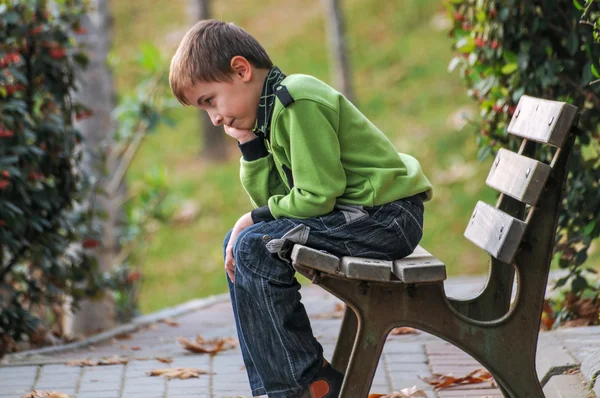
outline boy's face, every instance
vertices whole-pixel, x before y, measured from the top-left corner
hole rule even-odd
[[[259,81],[259,75],[243,57],[233,57],[232,64],[233,72],[230,81],[222,82],[198,82],[184,91],[185,98],[194,106],[207,112],[213,124],[217,126],[224,125],[242,130],[252,130],[255,126],[258,106],[262,89],[263,81]],[[243,58],[240,62],[235,58]]]

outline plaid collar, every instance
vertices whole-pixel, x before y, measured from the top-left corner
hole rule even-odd
[[[271,117],[275,102],[275,90],[276,88],[286,76],[278,67],[274,66],[269,72],[265,80],[257,112],[257,122],[254,131],[257,135],[259,134],[268,139],[269,134]]]

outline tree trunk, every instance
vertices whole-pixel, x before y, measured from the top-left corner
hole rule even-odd
[[[353,99],[350,69],[347,53],[345,34],[344,19],[339,0],[322,0],[324,7],[325,7],[328,21],[327,26],[331,50],[332,70],[332,79],[334,86],[344,94],[349,100]]]
[[[83,43],[89,55],[89,65],[78,77],[80,89],[74,94],[77,100],[93,111],[93,116],[77,122],[75,127],[79,129],[85,138],[86,152],[84,156],[83,167],[96,178],[98,184],[105,187],[114,171],[116,163],[106,165],[109,175],[104,177],[98,167],[98,155],[105,155],[113,145],[112,137],[115,127],[111,117],[115,102],[115,91],[111,72],[107,66],[107,57],[110,47],[110,29],[111,21],[108,0],[91,0],[89,14],[81,21],[88,33],[77,38]],[[107,218],[102,220],[102,243],[95,253],[101,270],[106,272],[111,270],[113,261],[118,251],[118,244],[116,222],[119,212],[117,207],[124,190],[124,185],[113,198],[97,195],[92,192],[88,202],[84,206],[93,206],[97,210],[105,212]],[[102,301],[82,301],[80,311],[76,312],[72,319],[68,319],[65,332],[75,335],[81,333],[85,335],[116,327],[116,314],[114,300],[108,293]]]
[[[222,127],[218,127],[213,125],[208,115],[205,111],[201,111],[199,116],[203,140],[203,146],[201,152],[201,156],[211,161],[222,161],[227,159],[227,144],[225,134]],[[192,0],[195,2],[196,12],[189,14],[197,16],[198,20],[202,20],[211,18],[210,5],[210,0]],[[195,19],[193,22],[197,22]]]

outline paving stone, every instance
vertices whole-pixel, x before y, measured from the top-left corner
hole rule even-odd
[[[577,361],[570,355],[565,348],[559,345],[556,345],[550,349],[542,350],[538,350],[536,357],[536,371],[543,387],[552,376],[563,373],[570,369],[576,368],[578,365]]]
[[[120,398],[121,393],[120,390],[112,390],[110,391],[88,391],[84,392],[80,391],[77,395],[77,398]]]
[[[600,381],[597,379],[600,378],[600,349],[596,349],[586,358],[585,358],[581,364],[581,371],[586,380],[590,381],[592,387],[600,386]]]
[[[451,398],[460,397],[474,397],[497,398],[503,398],[502,393],[497,389],[479,389],[465,390],[456,388],[448,388],[450,389],[441,390],[437,392],[437,393],[440,398],[453,397]]]
[[[17,395],[20,397],[27,392],[32,390],[31,386],[18,386],[10,387],[12,386],[4,387],[0,386],[0,396],[3,395]]]
[[[544,394],[546,398],[594,398],[593,393],[587,386],[583,377],[580,373],[575,374],[553,375],[543,388]]]

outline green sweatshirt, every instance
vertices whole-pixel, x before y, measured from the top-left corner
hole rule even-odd
[[[279,75],[279,79],[273,79],[273,72],[282,73],[275,67],[267,78],[261,101],[258,122],[266,122],[264,126],[258,126],[259,138],[240,146],[243,156],[241,160],[241,181],[255,208],[251,215],[255,222],[283,217],[294,218],[308,218],[323,215],[332,211],[337,204],[350,205],[376,206],[424,192],[428,201],[432,196],[432,186],[421,170],[419,162],[411,156],[397,152],[390,140],[341,94],[316,78],[304,75]],[[273,97],[270,88],[274,90],[276,98],[264,106],[263,99]]]

